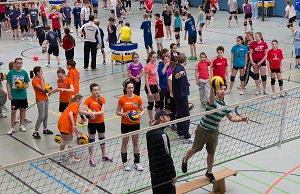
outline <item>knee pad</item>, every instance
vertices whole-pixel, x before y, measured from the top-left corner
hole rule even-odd
[[[209,15],[208,17],[207,15],[205,19],[208,20]]]
[[[216,13],[216,10],[212,10],[213,13]]]
[[[232,16],[229,16],[229,20],[233,19],[232,18]]]
[[[249,24],[252,25],[252,21],[253,20],[249,21]]]
[[[105,54],[105,51],[103,50],[100,51],[102,52],[100,53]]]
[[[254,74],[253,79],[255,80],[259,80],[259,74]]]
[[[150,12],[149,14],[149,18],[152,18],[152,14]]]
[[[154,104],[154,102],[148,102],[147,110],[153,110]]]
[[[240,81],[245,81],[245,77],[244,76],[240,76]]]
[[[93,139],[89,138],[88,141],[90,143],[96,142],[95,141],[95,139]]]
[[[232,76],[230,76],[230,81],[233,82],[235,81],[235,76],[230,75]]]
[[[275,80],[275,78],[271,78],[271,85],[275,85],[276,78]],[[278,81],[279,83],[279,80]]]
[[[121,24],[123,23],[123,20],[122,20],[117,23]]]
[[[199,36],[203,35],[202,34],[202,31],[198,31]]]
[[[175,35],[175,39],[179,39],[180,37],[179,33],[178,35]]]
[[[94,14],[97,14],[98,12],[98,10],[94,10]]]
[[[247,26],[247,22],[244,22],[244,26]]]
[[[235,20],[239,19],[237,17],[237,16],[234,16]]]
[[[211,16],[208,16],[208,20],[211,20]]]
[[[292,24],[288,24],[287,27],[288,28],[293,27],[293,25]]]
[[[283,80],[281,79],[282,80],[278,80],[279,86],[283,86]]]
[[[261,77],[262,81],[267,81],[267,76],[266,75],[262,75]]]
[[[101,137],[99,137],[99,141],[106,139],[105,138],[105,136]],[[105,143],[101,143],[100,145],[105,145]]]
[[[156,101],[155,104],[155,109],[161,108],[160,107],[160,101]]]
[[[145,46],[146,49],[149,49],[149,46]]]

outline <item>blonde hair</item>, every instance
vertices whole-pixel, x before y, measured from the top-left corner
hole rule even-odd
[[[77,101],[78,100],[83,98],[84,97],[80,94],[77,94],[73,96],[70,101],[69,104],[73,104],[72,103]]]

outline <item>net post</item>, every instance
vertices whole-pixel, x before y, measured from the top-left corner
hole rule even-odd
[[[287,111],[288,97],[289,96],[285,95],[283,101],[284,105],[283,114],[282,113],[280,128],[279,139],[277,147],[280,148],[281,148],[281,146],[283,139],[283,132],[285,125],[286,113]]]

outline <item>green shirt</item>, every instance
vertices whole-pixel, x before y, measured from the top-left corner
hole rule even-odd
[[[19,72],[14,69],[10,71],[9,71],[6,78],[7,78],[7,82],[9,82],[10,83],[11,91],[12,98],[15,100],[22,99],[27,99],[27,92],[25,88],[23,89],[17,89],[15,86],[15,81],[18,79],[23,80],[24,83],[29,83],[30,80],[28,74],[25,70],[22,70]]]
[[[210,114],[203,116],[200,120],[200,126],[205,129],[211,131],[215,131],[219,130],[219,124],[223,117],[227,115],[233,111],[229,110],[224,109],[224,110]],[[229,106],[225,103],[220,102],[216,97],[214,104],[213,105],[209,105],[209,103],[205,111],[208,111],[227,106]]]

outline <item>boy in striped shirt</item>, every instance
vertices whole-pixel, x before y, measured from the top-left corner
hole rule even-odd
[[[207,160],[207,166],[208,164],[207,170],[205,176],[210,179],[210,182],[214,184],[216,181],[214,176],[212,173],[212,169],[214,161],[214,156],[218,141],[219,131],[219,126],[220,122],[225,115],[230,121],[235,122],[248,122],[248,117],[238,116],[233,116],[231,110],[225,109],[220,111],[209,114],[202,117],[196,129],[194,142],[192,148],[189,149],[186,155],[183,159],[181,168],[183,173],[187,173],[187,163],[189,159],[197,152],[202,150],[204,145],[206,145],[207,153],[208,153]],[[215,91],[211,86],[209,103],[206,109],[208,111],[228,106],[224,101],[224,97],[226,94],[226,86],[221,84],[221,88]]]

